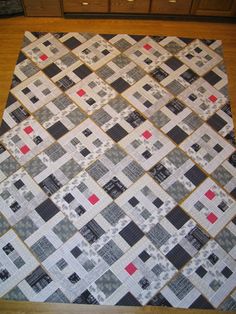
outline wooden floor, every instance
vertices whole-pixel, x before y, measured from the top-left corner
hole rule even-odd
[[[236,126],[236,24],[228,24],[189,22],[138,20],[66,20],[59,18],[32,18],[16,17],[18,18],[4,19],[0,20],[0,116],[4,109],[13,71],[22,40],[23,33],[27,30],[31,31],[78,32],[111,33],[149,34],[156,35],[178,36],[198,38],[222,39],[224,47],[224,56],[229,78],[229,89],[235,124]],[[105,314],[109,313],[118,314],[129,314],[140,313],[144,314],[157,313],[162,314],[180,313],[205,314],[213,311],[184,310],[158,309],[151,307],[135,308],[117,307],[113,308],[101,306],[61,305],[40,304],[36,303],[14,302],[0,301],[0,313],[47,313],[70,314],[74,313],[87,314],[93,313],[100,314]],[[212,312],[217,314],[217,311]]]

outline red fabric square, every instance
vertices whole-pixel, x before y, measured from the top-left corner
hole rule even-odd
[[[33,128],[31,126],[27,126],[29,127],[24,128],[24,130],[26,134],[31,134],[29,133],[33,132]]]
[[[145,44],[143,47],[144,49],[149,50],[153,47],[152,46],[148,44]]]
[[[44,54],[40,56],[40,58],[43,62],[44,61],[48,59],[48,56]]]
[[[205,196],[210,200],[211,200],[215,197],[215,193],[213,191],[209,190],[205,193]]]
[[[136,266],[132,263],[128,264],[125,268],[125,270],[130,274],[128,275],[132,275],[137,269]]]
[[[207,217],[208,220],[213,224],[217,221],[218,217],[213,213],[211,212]]]
[[[81,97],[86,93],[83,89],[79,89],[81,90],[77,91],[77,95]]]
[[[94,194],[93,194],[89,197],[88,201],[89,199],[89,201],[92,205],[96,204],[99,200],[99,198]]]
[[[20,150],[23,154],[25,154],[29,152],[30,150],[28,146],[26,145],[25,145],[21,147]]]
[[[210,101],[214,103],[217,99],[217,97],[213,95],[212,94],[209,98]]]
[[[145,139],[149,139],[152,135],[153,134],[149,131],[148,130],[144,131],[142,135]]]

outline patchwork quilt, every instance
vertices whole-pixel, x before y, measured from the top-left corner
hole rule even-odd
[[[3,299],[86,304],[125,305],[152,305],[182,308],[216,308],[226,310],[236,310],[236,159],[234,129],[227,87],[227,76],[224,64],[221,41],[158,36],[147,36],[120,34],[60,33],[26,32],[15,70],[0,130],[0,295]]]

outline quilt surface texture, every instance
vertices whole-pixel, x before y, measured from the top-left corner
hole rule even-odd
[[[87,304],[120,305],[154,305],[182,308],[203,308],[236,309],[236,159],[233,121],[227,89],[227,79],[220,40],[206,40],[173,37],[118,34],[113,35],[82,33],[48,33],[26,32],[15,70],[0,130],[0,297],[4,299]]]

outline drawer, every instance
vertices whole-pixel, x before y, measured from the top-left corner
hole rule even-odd
[[[149,13],[150,1],[148,0],[111,0],[111,12],[118,13]]]
[[[100,12],[108,12],[109,10],[109,5],[108,0],[63,0],[64,12],[75,13],[84,13],[89,12],[87,13]]]
[[[32,0],[24,0],[23,3],[26,16],[61,16],[62,14],[61,9],[60,0],[49,0],[51,1],[45,0],[36,0],[38,1]]]
[[[151,13],[168,14],[189,14],[191,9],[192,0],[152,0],[151,11]]]

